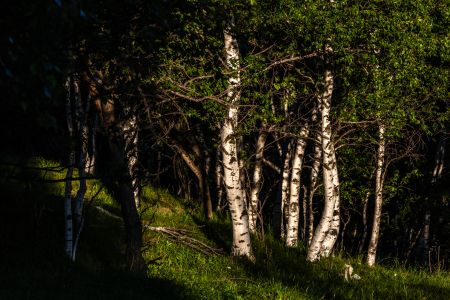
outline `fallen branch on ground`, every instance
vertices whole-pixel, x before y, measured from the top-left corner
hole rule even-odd
[[[194,238],[187,235],[189,231],[185,229],[181,229],[168,227],[157,227],[146,225],[144,225],[145,228],[155,232],[163,233],[169,240],[180,243],[202,253],[206,255],[221,255],[225,253],[222,249],[214,248]]]

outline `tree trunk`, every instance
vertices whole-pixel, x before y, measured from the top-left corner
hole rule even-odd
[[[285,227],[284,216],[285,204],[286,204],[289,192],[288,186],[289,186],[290,165],[291,149],[291,142],[286,140],[283,147],[282,156],[283,165],[282,168],[282,179],[279,186],[279,190],[273,212],[273,224],[274,236],[277,238],[284,238],[285,234]]]
[[[127,160],[128,171],[132,180],[132,187],[133,195],[137,209],[140,207],[140,183],[138,179],[138,129],[137,118],[134,112],[129,110],[126,117],[127,119],[123,126],[123,130],[125,143],[125,151]]]
[[[286,242],[286,246],[291,247],[296,246],[298,241],[299,227],[299,211],[300,190],[301,184],[300,184],[303,159],[307,143],[307,139],[309,135],[309,124],[310,123],[306,122],[300,131],[299,136],[296,143],[292,165],[292,172],[290,182],[290,189],[288,206],[287,211]]]
[[[86,100],[86,107],[87,108],[83,109],[83,105],[81,97],[80,89],[78,80],[74,80],[75,106],[76,123],[78,128],[79,151],[79,157],[77,167],[79,173],[80,181],[79,179],[80,184],[75,201],[74,213],[75,219],[75,223],[76,233],[80,229],[84,199],[85,194],[87,189],[86,182],[86,172],[85,174],[86,166],[87,148],[88,144],[87,123],[87,118],[89,106],[90,97],[88,96]]]
[[[257,218],[259,199],[259,194],[261,189],[262,181],[262,173],[263,153],[267,136],[267,132],[264,131],[264,125],[260,130],[256,144],[256,150],[255,163],[253,175],[253,181],[252,185],[250,201],[249,210],[249,220],[250,232],[255,233],[257,224]]]
[[[221,128],[221,134],[222,152],[224,172],[224,180],[227,198],[232,220],[233,240],[232,255],[237,256],[244,256],[251,260],[254,260],[251,248],[248,214],[244,200],[244,192],[241,185],[238,153],[235,127],[237,126],[238,116],[238,104],[240,97],[240,92],[239,51],[237,41],[233,35],[234,23],[233,16],[224,31],[224,38],[226,58],[226,62],[228,69],[231,73],[228,80],[228,85],[227,102],[228,100],[227,114]]]
[[[69,76],[65,85],[67,95],[66,102],[66,119],[68,128],[69,142],[69,151],[68,166],[66,175],[65,190],[64,215],[65,225],[65,250],[66,256],[70,259],[72,259],[73,243],[73,227],[72,204],[72,199],[71,197],[72,187],[73,167],[75,163],[75,156],[73,130],[72,112],[71,103],[71,80]]]
[[[96,158],[97,154],[96,151],[97,146],[96,135],[98,128],[98,115],[95,111],[92,114],[92,119],[90,122],[89,127],[88,138],[89,140],[88,145],[88,149],[86,159],[86,164],[85,173],[88,174],[93,175],[95,171]]]
[[[199,195],[204,206],[205,216],[209,221],[212,217],[211,197],[209,192],[209,188],[207,184],[207,180],[205,179],[205,175],[200,168],[196,165],[194,161],[187,152],[181,145],[173,143],[173,146],[181,156],[184,161],[189,168],[194,174],[197,178],[199,191]]]
[[[213,215],[212,200],[209,182],[208,180],[210,172],[211,159],[203,133],[199,125],[196,126],[197,135],[202,151],[200,158],[201,167],[203,182],[204,192],[204,196],[203,203],[205,216],[207,220],[211,220]]]
[[[110,150],[111,176],[109,183],[112,190],[120,204],[126,232],[126,260],[128,270],[135,273],[144,273],[147,268],[141,252],[142,244],[142,226],[137,209],[134,196],[132,179],[129,172],[128,166],[128,162],[125,145],[126,145],[124,128],[117,125],[115,121],[114,102],[110,100],[106,102],[102,102],[102,113],[105,127],[106,127]]]
[[[322,146],[321,148],[322,138],[321,133],[318,129],[316,136],[314,150],[312,168],[311,166],[310,182],[308,198],[308,222],[307,237],[308,245],[310,245],[313,237],[314,227],[314,219],[313,200],[315,192],[317,188],[317,183],[319,176],[321,162],[322,152]]]
[[[362,254],[365,246],[368,233],[368,228],[367,215],[368,205],[370,194],[370,192],[367,192],[364,200],[363,213],[362,211],[363,227],[363,234],[359,243],[358,250],[358,254]]]
[[[215,178],[216,187],[217,199],[217,205],[216,209],[217,211],[221,211],[222,209],[223,197],[223,187],[222,189],[223,183],[223,165],[221,157],[222,152],[221,151],[220,147],[221,146],[217,147],[216,157]]]
[[[332,140],[332,131],[330,117],[330,113],[332,94],[334,82],[333,74],[330,69],[326,69],[324,76],[325,90],[319,98],[321,112],[322,128],[323,171],[324,193],[325,191],[324,207],[321,219],[315,231],[307,256],[307,261],[315,261],[319,259],[323,256],[328,256],[331,252],[333,248],[339,232],[339,182],[337,168],[337,164],[334,146]],[[326,44],[326,51],[330,53],[332,50],[330,46]]]
[[[429,265],[430,236],[430,232],[431,214],[430,204],[429,203],[430,199],[427,200],[425,211],[423,231],[422,236],[422,259],[425,265]],[[435,159],[435,163],[432,175],[431,182],[432,189],[441,178],[443,173],[445,153],[445,137],[441,136],[436,153]]]
[[[385,142],[385,128],[384,124],[379,124],[379,143],[378,148],[376,169],[375,180],[375,204],[373,220],[372,227],[371,237],[368,250],[367,263],[370,267],[371,266],[375,265],[376,255],[379,238],[379,234],[381,215],[382,209],[383,193],[384,171]]]

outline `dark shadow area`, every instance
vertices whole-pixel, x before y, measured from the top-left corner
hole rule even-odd
[[[227,220],[225,216],[218,217],[218,220],[213,220],[207,221],[204,219],[200,218],[194,214],[191,215],[194,221],[199,227],[202,232],[207,238],[215,243],[218,247],[223,249],[227,253],[229,253],[232,246],[232,232],[231,223]]]
[[[64,184],[46,183],[35,181],[39,174],[36,170],[15,170],[14,174],[15,180],[2,177],[0,181],[0,299],[190,299],[183,288],[170,281],[157,278],[138,277],[124,270],[124,235],[122,222],[107,217],[91,207],[88,211],[77,254],[76,264],[69,263],[64,254],[64,199],[58,195]],[[2,175],[11,174],[11,169],[2,166],[0,170]]]

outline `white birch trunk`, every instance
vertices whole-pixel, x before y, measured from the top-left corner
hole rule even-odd
[[[384,180],[383,175],[384,166],[385,146],[385,128],[384,124],[379,124],[379,143],[378,148],[376,168],[375,181],[375,202],[374,215],[373,219],[371,237],[368,249],[367,264],[372,267],[375,264],[377,248],[379,237],[380,222],[382,209],[383,193],[383,184]]]
[[[310,245],[312,241],[314,229],[314,218],[313,203],[313,199],[315,192],[317,188],[317,183],[319,176],[321,162],[322,152],[322,146],[321,148],[322,140],[322,136],[320,131],[317,131],[314,149],[313,161],[311,170],[310,179],[310,183],[308,199],[308,226],[307,235],[308,245]]]
[[[233,240],[232,255],[237,256],[244,256],[251,260],[254,259],[251,249],[251,245],[248,215],[244,200],[244,192],[241,187],[237,142],[235,128],[237,126],[238,114],[238,103],[240,96],[239,51],[237,41],[233,34],[234,21],[232,16],[227,28],[224,31],[224,38],[227,69],[232,72],[228,80],[228,88],[227,99],[228,103],[227,114],[221,129],[221,134],[222,152],[224,172],[224,180],[227,198],[232,220]]]
[[[337,168],[337,164],[334,146],[332,140],[332,131],[330,117],[330,113],[332,94],[334,83],[333,75],[330,69],[326,69],[324,76],[325,90],[319,98],[321,113],[322,127],[321,125],[322,137],[323,165],[323,178],[325,198],[323,211],[321,219],[315,231],[307,256],[307,261],[315,261],[319,259],[323,256],[328,256],[331,252],[333,248],[339,232],[339,182]],[[326,44],[326,51],[331,52],[332,50],[330,46]]]
[[[307,139],[309,135],[309,123],[307,122],[300,131],[299,136],[296,143],[292,165],[292,172],[290,182],[290,189],[288,206],[286,210],[287,212],[286,237],[286,246],[291,247],[296,246],[298,241],[299,215],[300,217],[299,211],[300,189],[301,171],[303,162],[303,158],[305,151],[307,143]]]
[[[287,201],[288,194],[289,190],[288,188],[290,171],[289,168],[290,164],[291,148],[290,142],[286,141],[282,151],[281,159],[283,160],[282,170],[278,172],[281,176],[281,181],[279,187],[279,191],[274,205],[273,214],[273,226],[274,236],[277,238],[285,238],[284,215],[284,208]],[[285,151],[285,153],[282,152]]]
[[[138,179],[137,169],[138,165],[138,136],[137,117],[133,112],[126,123],[124,124],[123,129],[125,137],[128,172],[132,179],[132,185],[135,202],[137,208],[141,207],[140,206],[140,189]]]
[[[267,132],[263,131],[264,127],[260,130],[256,144],[256,153],[254,170],[253,175],[253,181],[252,185],[250,201],[249,210],[249,224],[250,232],[254,233],[256,232],[257,218],[259,199],[259,194],[261,189],[262,179],[262,173],[263,153],[267,136]]]
[[[289,183],[290,175],[291,147],[291,143],[289,142],[287,146],[285,159],[283,163],[283,168],[281,188],[281,204],[280,202],[281,208],[281,237],[285,239],[286,233],[286,209],[288,204],[289,194]]]
[[[66,104],[66,116],[69,138],[69,152],[68,167],[66,175],[65,190],[64,214],[65,228],[65,252],[67,257],[72,259],[73,243],[73,228],[72,205],[72,201],[71,196],[72,188],[73,166],[75,163],[75,152],[73,148],[73,123],[72,119],[71,98],[71,93],[70,76],[66,82],[65,86],[67,95]]]
[[[90,98],[89,95],[87,100],[86,109],[83,109],[82,101],[81,96],[78,80],[74,80],[74,89],[75,109],[76,121],[78,129],[78,137],[80,145],[80,150],[77,169],[78,169],[80,178],[79,183],[79,188],[76,196],[75,203],[74,211],[75,223],[77,231],[78,232],[80,228],[82,216],[84,197],[87,189],[86,184],[86,172],[85,174],[86,166],[87,148],[88,144],[87,125],[87,116]]]
[[[220,145],[217,149],[216,156],[215,178],[216,183],[217,201],[217,205],[216,209],[217,211],[221,211],[222,209],[223,195],[223,187],[222,189],[223,183],[223,166],[221,157],[222,151],[221,153],[221,149]]]

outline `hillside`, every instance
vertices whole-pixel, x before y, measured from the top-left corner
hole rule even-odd
[[[205,223],[199,208],[189,202],[171,195],[166,191],[148,187],[144,189],[141,216],[145,229],[144,236],[145,242],[144,255],[148,265],[148,277],[135,277],[123,271],[124,257],[123,227],[118,206],[97,180],[90,181],[87,195],[85,224],[80,241],[76,263],[71,265],[64,259],[63,244],[63,183],[45,183],[41,180],[57,179],[64,175],[64,169],[51,171],[28,171],[19,175],[29,180],[22,181],[1,179],[1,230],[0,299],[7,299],[349,299],[450,299],[450,275],[446,272],[440,271],[429,274],[424,271],[405,268],[393,261],[384,261],[381,266],[370,268],[363,265],[356,259],[347,259],[339,255],[313,264],[305,262],[306,251],[302,246],[289,250],[269,236],[255,243],[256,264],[233,258],[228,254],[231,244],[230,220],[224,215]],[[351,264],[359,278],[347,281],[344,277],[345,264]],[[30,162],[39,167],[55,168],[54,164],[41,160]]]

